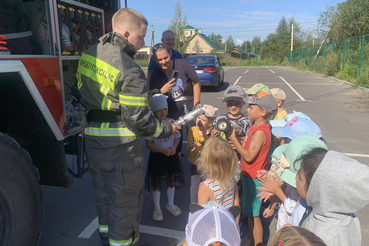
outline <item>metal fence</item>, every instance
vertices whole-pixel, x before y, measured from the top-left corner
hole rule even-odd
[[[363,70],[367,70],[369,63],[369,34],[360,36],[352,37],[340,40],[332,41],[327,40],[323,45],[321,44],[288,52],[287,56],[288,60],[293,66],[309,68],[309,69],[329,75],[341,74],[341,77],[359,78]]]

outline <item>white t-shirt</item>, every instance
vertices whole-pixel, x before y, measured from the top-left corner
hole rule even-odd
[[[171,135],[170,137],[162,139],[160,139],[149,137],[147,137],[144,139],[153,141],[153,144],[158,147],[163,148],[164,148],[168,149],[173,147],[174,145],[175,140],[181,137],[181,134],[179,133],[176,135]]]
[[[296,188],[292,187],[288,183],[285,192],[286,198],[284,203],[281,203],[281,205],[278,214],[277,230],[283,228],[283,225],[288,224],[292,224],[292,214],[294,210],[299,199],[299,195]]]

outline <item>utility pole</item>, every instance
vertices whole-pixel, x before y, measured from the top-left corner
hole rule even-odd
[[[292,23],[291,32],[291,61],[292,63],[292,58],[293,44],[293,39],[294,33],[293,35],[294,28],[293,30],[293,25]]]
[[[315,44],[315,31],[314,29],[313,36],[313,48]]]
[[[152,25],[152,31],[150,44],[149,59],[150,61],[152,54],[152,48],[154,45],[154,25]]]
[[[225,53],[227,50],[227,39],[225,42]]]
[[[247,40],[246,43],[246,50],[245,50],[247,53]]]

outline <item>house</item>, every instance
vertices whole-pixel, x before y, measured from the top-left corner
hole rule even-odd
[[[184,27],[184,34],[186,38],[190,38],[194,35],[195,35],[198,30],[198,29],[192,26],[188,25]]]
[[[228,52],[231,53],[232,57],[234,57],[238,58],[242,57],[242,59],[247,59],[255,57],[258,57],[258,54],[254,53],[250,53],[243,50],[243,49],[239,47],[235,47],[233,48]]]
[[[143,47],[138,50],[138,54],[144,54],[149,55],[151,52],[150,46],[145,46]]]
[[[212,51],[220,51],[220,48],[211,40],[204,34],[202,34],[202,29],[197,29],[191,26],[187,25],[184,29],[185,35],[185,37],[189,38],[189,43],[186,50],[185,54],[208,54]]]

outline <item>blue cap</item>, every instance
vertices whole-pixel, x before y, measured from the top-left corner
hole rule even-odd
[[[286,138],[293,139],[299,136],[305,135],[309,135],[318,138],[322,137],[322,134],[320,129],[312,120],[308,118],[303,118],[295,117],[290,121],[283,127],[274,127],[272,128],[272,132],[274,136]]]
[[[270,125],[273,127],[283,127],[294,118],[297,117],[301,118],[305,118],[310,119],[308,116],[303,113],[299,112],[293,111],[293,113],[289,114],[283,118],[279,120],[272,120],[270,121]]]

